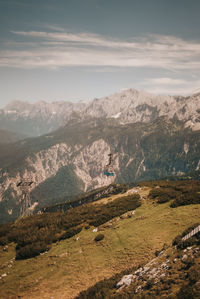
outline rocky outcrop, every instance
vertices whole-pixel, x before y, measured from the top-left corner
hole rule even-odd
[[[199,246],[192,246],[188,247],[182,251],[170,248],[161,252],[158,257],[152,260],[144,266],[139,268],[133,273],[124,276],[117,282],[116,286],[117,292],[122,292],[126,287],[131,287],[132,293],[134,297],[137,294],[143,295],[145,298],[145,294],[149,294],[150,290],[152,297],[157,298],[156,293],[159,289],[159,298],[164,298],[167,294],[169,295],[171,291],[172,293],[171,286],[176,283],[173,280],[174,277],[178,277],[180,275],[180,271],[183,272],[182,276],[183,282],[190,275],[188,275],[190,267],[195,264],[195,260],[198,259],[200,250]],[[180,284],[180,277],[179,282]],[[130,295],[130,288],[129,293]]]

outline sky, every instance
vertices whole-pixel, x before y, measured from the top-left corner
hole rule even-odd
[[[200,91],[200,0],[194,0],[40,0],[0,0],[0,107],[4,106],[9,102],[15,100],[34,102],[43,100],[48,102],[57,101],[85,101],[104,96],[130,88],[147,91],[156,94],[187,95]]]

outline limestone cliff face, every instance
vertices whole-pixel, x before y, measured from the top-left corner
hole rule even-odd
[[[75,172],[77,176],[83,180],[85,186],[84,191],[87,191],[91,187],[95,188],[110,184],[114,181],[114,177],[107,177],[103,174],[103,170],[105,166],[108,161],[108,155],[111,151],[110,145],[102,139],[92,142],[91,146],[86,147],[77,155],[73,161],[73,163],[75,166]],[[113,155],[113,162],[115,171],[119,170],[119,158],[117,155]]]
[[[42,182],[48,178],[56,174],[59,168],[67,164],[71,156],[72,150],[68,145],[63,143],[61,144],[57,144],[46,150],[41,151],[30,157],[26,159],[27,164],[26,168],[19,171],[14,177],[9,175],[9,173],[4,173],[2,177],[3,181],[0,187],[1,193],[0,201],[7,198],[3,193],[5,194],[7,190],[11,190],[11,194],[19,196],[21,195],[21,188],[17,187],[17,183],[20,181],[32,181],[35,183],[30,186],[30,191]]]
[[[77,145],[73,147],[63,143],[57,144],[46,150],[42,150],[35,154],[26,158],[26,167],[19,170],[15,176],[12,176],[8,173],[3,173],[2,178],[2,183],[0,186],[0,201],[8,200],[11,198],[16,201],[18,206],[22,200],[23,192],[22,188],[16,186],[19,181],[33,181],[34,183],[27,189],[30,193],[39,185],[52,177],[54,177],[61,168],[72,164],[74,168],[74,173],[83,183],[83,191],[87,191],[88,189],[97,188],[112,183],[115,178],[111,177],[107,178],[103,173],[104,166],[108,161],[108,155],[110,152],[110,147],[102,138],[83,148]],[[119,164],[118,157],[114,155],[115,170],[119,170]],[[29,204],[29,209],[33,211],[37,204],[31,201]]]

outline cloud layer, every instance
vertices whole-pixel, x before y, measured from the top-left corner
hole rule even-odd
[[[171,78],[165,77],[161,77],[159,78],[145,79],[140,85],[141,88],[147,90],[152,93],[157,94],[169,94],[173,95],[174,94],[185,95],[189,95],[198,92],[200,92],[200,79],[194,80],[190,80]]]
[[[48,70],[65,68],[70,67],[81,67],[83,70],[95,73],[106,73],[113,72],[115,73],[131,71],[128,78],[133,74],[134,80],[132,87],[149,91],[158,94],[189,94],[200,88],[200,82],[199,78],[200,72],[200,42],[196,40],[186,40],[173,36],[160,35],[150,34],[142,37],[132,38],[128,40],[116,39],[106,36],[84,32],[76,33],[67,32],[62,28],[54,26],[45,26],[49,31],[12,31],[12,39],[3,42],[0,52],[0,68],[14,68],[24,70],[39,70],[43,69]]]
[[[174,71],[187,70],[200,70],[200,45],[199,41],[187,41],[173,36],[151,35],[141,38],[134,38],[130,40],[119,40],[95,34],[87,33],[80,33],[74,34],[61,31],[57,32],[31,31],[27,32],[23,31],[12,31],[13,35],[18,38],[19,42],[10,42],[4,43],[3,48],[0,52],[0,67],[33,68],[57,68],[71,66],[86,66],[132,67],[143,67],[163,69]]]

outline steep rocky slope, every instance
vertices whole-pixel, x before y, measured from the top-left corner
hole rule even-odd
[[[21,141],[10,146],[2,145],[0,149],[1,181],[1,221],[11,220],[19,216],[22,196],[22,189],[16,186],[19,181],[34,181],[29,189],[31,196],[27,205],[31,209],[58,202],[66,196],[70,196],[115,182],[132,182],[144,179],[154,179],[176,175],[183,175],[193,172],[198,172],[200,164],[199,159],[199,150],[200,146],[199,131],[193,131],[189,128],[184,128],[184,124],[175,120],[171,121],[161,118],[149,124],[139,123],[135,124],[119,125],[115,119],[90,119],[80,122],[75,121],[51,134],[36,138],[32,138]],[[108,155],[111,151],[113,155],[113,162],[115,173],[115,177],[106,177],[103,170],[108,161]]]

